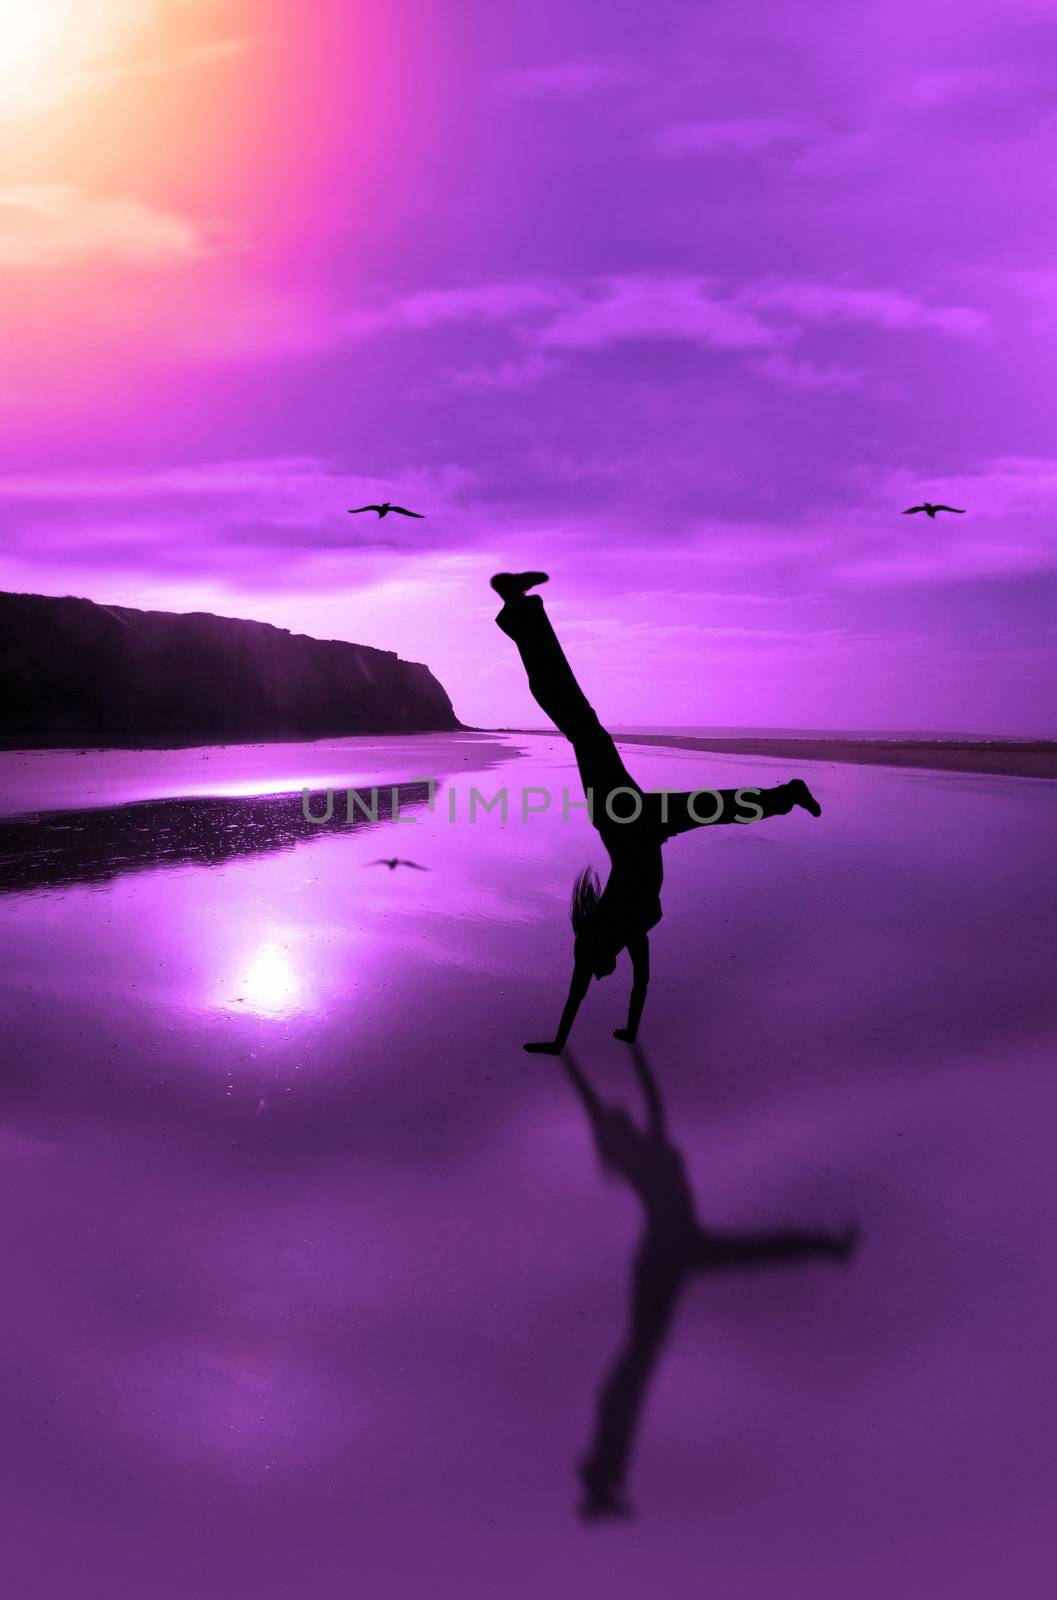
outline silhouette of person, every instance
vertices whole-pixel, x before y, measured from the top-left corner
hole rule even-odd
[[[649,932],[661,919],[662,847],[671,837],[704,826],[751,821],[786,813],[798,805],[818,817],[822,810],[802,779],[760,789],[644,792],[629,774],[609,733],[603,728],[570,667],[539,596],[526,592],[546,579],[545,573],[495,574],[491,585],[505,602],[495,622],[517,645],[534,699],[572,745],[594,825],[610,858],[611,868],[604,890],[592,868],[580,873],[573,887],[571,916],[574,932],[574,967],[568,995],[554,1040],[525,1044],[526,1051],[560,1054],[591,981],[613,974],[620,951],[627,949],[634,969],[627,1024],[614,1035],[632,1044],[636,1040],[649,983]]]
[[[635,1047],[633,1059],[647,1109],[647,1126],[641,1130],[621,1107],[604,1105],[576,1063],[566,1056],[564,1066],[585,1107],[603,1168],[622,1177],[640,1198],[646,1223],[633,1260],[629,1326],[624,1342],[599,1391],[592,1440],[577,1472],[586,1493],[579,1511],[586,1518],[629,1514],[624,1492],[631,1453],[649,1382],[672,1326],[678,1301],[691,1276],[711,1272],[753,1268],[820,1257],[846,1262],[856,1247],[859,1229],[854,1223],[840,1233],[788,1228],[765,1232],[721,1233],[704,1228],[699,1221],[682,1154],[669,1138],[660,1091],[640,1047]]]

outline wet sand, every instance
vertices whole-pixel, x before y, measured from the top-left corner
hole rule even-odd
[[[581,812],[468,819],[468,791],[576,784],[563,741],[526,735],[431,744],[426,762],[384,746],[290,768],[292,816],[304,773],[442,779],[433,811],[225,853],[141,859],[101,881],[56,873],[0,891],[0,1016],[6,1046],[0,1121],[4,1318],[0,1327],[0,1491],[6,1586],[21,1600],[257,1600],[570,1595],[903,1600],[1049,1595],[1057,1450],[1049,1415],[1057,1299],[1048,1240],[1056,1225],[1052,844],[1057,788],[1037,779],[832,765],[810,775],[825,810],[673,841],[642,1041],[703,1224],[718,1230],[862,1226],[857,1257],[699,1276],[688,1284],[648,1380],[628,1475],[631,1520],[583,1524],[574,1467],[590,1444],[599,1392],[623,1344],[642,1210],[627,1184],[602,1170],[583,1104],[562,1064],[519,1049],[553,1028],[567,982],[569,881],[601,849]],[[630,1050],[612,1038],[627,1000],[623,970],[589,995],[574,1038],[575,1062],[605,1104],[645,1117]],[[629,764],[646,787],[763,785],[788,776],[788,761],[640,746]],[[200,774],[154,778],[145,764],[94,782],[92,807],[105,810],[212,792]],[[77,782],[52,759],[19,772],[3,809],[43,813]],[[274,792],[275,760],[267,751],[220,787],[235,808]],[[369,866],[390,854],[421,861],[424,873]]]
[[[1057,745],[1056,741],[819,739],[759,737],[717,738],[662,734],[620,734],[618,744],[643,744],[740,756],[762,756],[795,763],[803,761],[892,766],[904,768],[1055,779],[1057,775]]]

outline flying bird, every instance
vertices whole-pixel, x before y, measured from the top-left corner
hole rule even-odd
[[[364,865],[385,865],[391,872],[401,865],[417,870],[428,871],[429,869],[419,864],[409,860],[400,858],[379,858]]]
[[[922,504],[908,508],[902,514],[912,514],[917,512],[924,511],[930,519],[934,519],[938,511],[945,511],[964,515],[964,508],[957,508],[942,504],[926,502]]]
[[[375,511],[380,518],[384,518],[391,511],[409,517],[421,519],[424,515],[390,502],[385,502],[380,504],[372,504],[357,508],[349,508],[349,514],[357,514],[368,511]]]

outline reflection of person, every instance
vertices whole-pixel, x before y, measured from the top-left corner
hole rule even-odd
[[[547,580],[543,573],[497,574],[491,584],[505,602],[495,621],[517,644],[536,703],[571,742],[595,826],[610,857],[611,868],[604,890],[591,868],[581,873],[574,884],[571,913],[574,932],[574,969],[568,996],[554,1040],[525,1045],[531,1051],[557,1054],[563,1048],[592,978],[600,979],[614,972],[619,952],[628,949],[634,974],[627,1023],[615,1036],[632,1043],[636,1038],[649,980],[649,931],[661,920],[662,846],[671,837],[709,824],[753,821],[789,812],[796,805],[820,816],[820,807],[802,779],[765,789],[645,793],[633,780],[573,674],[540,599],[526,591]]]
[[[706,1229],[699,1223],[683,1157],[669,1137],[658,1086],[639,1048],[633,1054],[648,1113],[646,1129],[640,1129],[622,1108],[604,1105],[583,1073],[567,1057],[565,1067],[586,1109],[602,1166],[625,1180],[640,1198],[646,1222],[633,1263],[629,1326],[624,1343],[599,1392],[592,1442],[578,1473],[586,1491],[581,1510],[584,1516],[620,1515],[627,1512],[623,1494],[633,1441],[650,1379],[671,1327],[680,1295],[691,1275],[740,1268],[750,1268],[816,1257],[847,1260],[856,1245],[859,1230],[854,1225],[839,1234],[821,1230],[783,1229],[766,1232],[721,1233]]]

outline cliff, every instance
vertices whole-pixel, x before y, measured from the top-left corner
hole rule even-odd
[[[460,725],[445,691],[426,666],[401,660],[395,653],[344,642],[318,640],[267,624],[200,613],[185,615],[100,605],[84,599],[0,593],[0,743],[7,746],[174,745],[367,734],[457,730]]]

